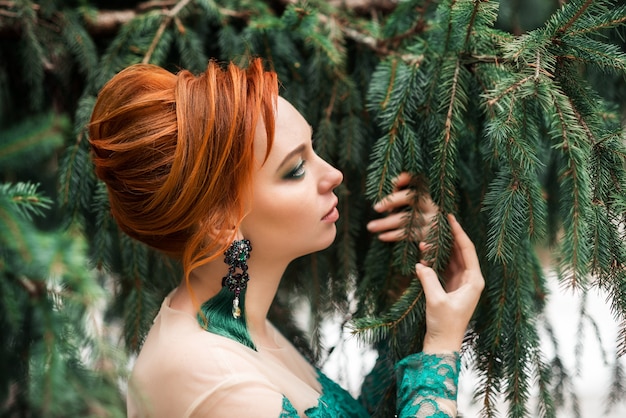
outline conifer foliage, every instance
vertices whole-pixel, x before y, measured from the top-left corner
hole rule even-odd
[[[0,401],[3,416],[124,416],[123,388],[115,378],[126,359],[93,325],[94,311],[104,311],[106,324],[121,324],[123,348],[130,354],[138,349],[162,298],[181,279],[178,265],[120,233],[109,213],[106,191],[93,174],[85,128],[99,88],[119,70],[136,62],[150,62],[175,71],[180,67],[201,72],[209,59],[244,64],[250,56],[263,56],[280,77],[282,95],[297,107],[313,127],[316,152],[343,171],[337,241],[329,250],[294,261],[288,270],[272,310],[277,325],[313,360],[322,362],[327,354],[318,327],[329,316],[343,315],[352,330],[381,354],[374,373],[406,354],[420,350],[424,331],[424,295],[412,272],[416,260],[427,258],[438,272],[444,274],[451,242],[445,214],[455,212],[476,245],[487,285],[464,344],[464,363],[481,378],[475,394],[484,416],[554,416],[567,400],[578,415],[577,399],[569,386],[574,371],[565,369],[558,354],[543,353],[539,335],[552,336],[559,323],[549,323],[542,314],[549,299],[546,270],[537,253],[549,248],[559,281],[582,295],[601,289],[622,332],[614,345],[619,355],[626,353],[626,153],[624,129],[626,56],[623,39],[626,16],[626,3],[615,0],[573,0],[554,3],[535,24],[520,23],[521,2],[485,0],[409,0],[397,2],[374,1],[350,8],[351,2],[227,0],[197,0],[128,2],[0,0],[0,318],[4,342],[0,351]],[[366,222],[376,216],[370,206],[393,190],[393,179],[405,170],[412,174],[416,201],[429,194],[440,208],[426,241],[431,244],[428,254],[420,254],[413,236],[393,245],[381,243],[365,231]],[[376,375],[377,392],[368,402],[377,417],[393,416],[394,383],[390,371]],[[616,380],[607,394],[609,404],[621,401],[623,371],[618,360],[611,359]],[[311,311],[309,329],[296,328],[289,312],[304,304]],[[408,226],[420,224],[419,209],[407,209]]]

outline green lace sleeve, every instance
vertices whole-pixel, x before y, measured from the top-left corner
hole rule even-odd
[[[440,418],[456,417],[456,405],[458,376],[460,368],[460,357],[458,353],[440,355],[420,353],[416,353],[405,358],[398,362],[396,367],[397,385],[397,403],[398,417],[403,418],[412,417],[425,418],[429,417]]]

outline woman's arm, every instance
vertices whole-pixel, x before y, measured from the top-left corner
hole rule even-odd
[[[449,418],[456,417],[456,404],[458,380],[460,365],[460,357],[458,352],[446,354],[428,354],[423,351],[406,357],[399,362],[396,367],[397,387],[397,403],[396,407],[400,418],[416,417],[423,418],[428,417]]]
[[[484,287],[484,282],[475,248],[473,244],[453,215],[447,215],[453,237],[452,253],[449,264],[444,274],[445,284],[441,284],[435,272],[422,260],[416,266],[416,272],[424,290],[426,301],[426,333],[422,352],[406,357],[395,366],[398,386],[398,411],[400,417],[442,417],[455,416],[458,375],[460,366],[459,352],[468,325]],[[430,223],[438,209],[427,196],[416,201],[423,220],[413,225],[414,230],[406,232],[408,214],[396,210],[416,202],[412,190],[405,188],[410,182],[409,174],[404,173],[396,179],[396,188],[393,193],[374,206],[375,210],[390,214],[367,224],[370,232],[376,233],[382,241],[392,242],[408,238],[420,241],[427,236]],[[420,248],[424,253],[428,248],[424,242],[419,243]]]
[[[448,218],[454,239],[451,258],[445,274],[446,288],[442,286],[435,272],[422,261],[416,265],[416,271],[425,293],[426,301],[426,332],[422,353],[408,357],[399,362],[397,369],[398,385],[398,409],[400,417],[452,417],[456,415],[457,384],[460,365],[459,351],[469,322],[472,316],[484,287],[484,281],[474,246],[452,214]]]

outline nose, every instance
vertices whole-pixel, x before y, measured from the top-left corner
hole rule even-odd
[[[322,160],[324,165],[324,170],[322,178],[319,185],[321,193],[326,193],[331,191],[337,187],[341,184],[343,180],[343,176],[342,172],[335,168],[326,161]]]

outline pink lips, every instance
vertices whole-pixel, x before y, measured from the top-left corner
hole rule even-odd
[[[322,221],[332,222],[336,222],[339,218],[339,213],[336,207],[334,207],[329,213],[322,218]]]
[[[337,221],[339,218],[339,213],[336,207],[337,203],[336,201],[332,208],[321,220],[324,221],[333,223]]]

